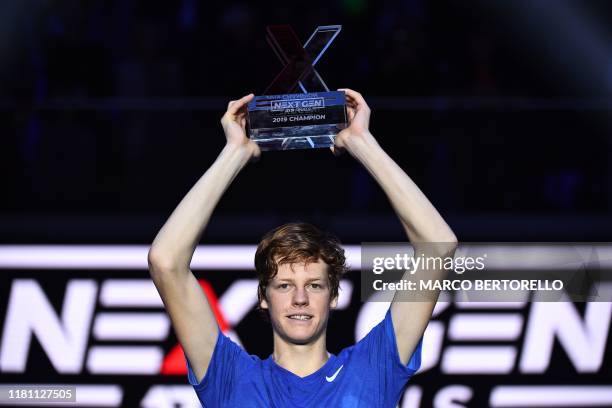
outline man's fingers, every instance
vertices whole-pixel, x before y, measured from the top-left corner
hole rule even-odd
[[[338,156],[342,155],[344,153],[344,149],[338,146],[330,146],[330,149],[333,155],[337,157]]]
[[[365,100],[362,95],[358,92],[348,88],[340,88],[339,91],[344,91],[347,96],[354,101],[359,105],[364,105],[362,106],[368,107],[368,106]]]
[[[349,122],[351,122],[354,118],[356,114],[356,113],[354,108],[350,108],[347,110],[348,114]]]
[[[253,143],[253,150],[252,155],[250,161],[255,163],[259,161],[261,156],[261,151],[259,147],[256,143],[251,141],[250,143]]]
[[[234,115],[254,98],[254,94],[251,93],[237,100],[229,102],[227,110],[227,114]]]

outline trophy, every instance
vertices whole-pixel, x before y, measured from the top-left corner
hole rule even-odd
[[[321,148],[333,146],[336,135],[347,126],[347,115],[344,91],[330,91],[314,67],[342,29],[340,25],[318,26],[303,47],[290,25],[267,26],[266,38],[284,67],[261,96],[256,96],[247,106],[247,122],[249,137],[258,144],[261,150],[279,150]]]

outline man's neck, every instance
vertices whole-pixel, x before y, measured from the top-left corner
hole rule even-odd
[[[282,367],[300,377],[305,377],[317,371],[326,363],[329,358],[329,354],[326,349],[326,339],[324,335],[320,336],[315,342],[308,344],[301,345],[289,343],[284,339],[274,333],[274,349],[272,357],[277,364]]]

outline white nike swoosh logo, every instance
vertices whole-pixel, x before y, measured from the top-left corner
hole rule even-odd
[[[333,382],[343,367],[343,365],[341,365],[337,371],[330,377],[326,376],[325,379],[326,377],[327,382]]]

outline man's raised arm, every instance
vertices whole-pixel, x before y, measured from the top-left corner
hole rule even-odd
[[[404,228],[412,244],[429,243],[446,243],[437,247],[444,252],[435,255],[443,256],[452,254],[458,241],[453,232],[427,198],[410,178],[386,153],[379,145],[369,131],[370,110],[363,97],[358,93],[349,89],[341,89],[346,92],[349,111],[350,126],[337,135],[334,149],[345,149],[363,165],[376,180],[388,197]],[[430,319],[437,297],[427,302],[401,302],[397,292],[391,305],[391,314],[400,358],[404,365],[408,362]],[[441,277],[442,271],[431,271],[439,276],[430,276],[434,279]]]
[[[161,297],[172,322],[176,334],[199,382],[205,376],[218,336],[218,326],[214,315],[206,298],[190,268],[190,264],[194,251],[216,205],[231,182],[250,159],[259,156],[260,151],[257,145],[246,137],[245,128],[245,106],[253,97],[252,93],[236,101],[230,102],[221,122],[227,141],[226,145],[213,164],[191,189],[176,208],[157,235],[149,251],[148,258],[150,274]]]

